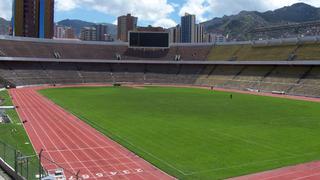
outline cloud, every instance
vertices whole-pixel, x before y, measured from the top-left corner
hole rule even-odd
[[[318,0],[280,0],[282,1],[278,0],[270,0],[270,2],[265,2],[266,5],[271,9],[275,9],[280,7],[292,5],[292,4],[300,2],[306,3],[312,5],[316,7],[320,7],[320,1]]]
[[[166,27],[171,26],[177,23],[171,18],[173,14],[176,15],[184,15],[185,12],[191,13],[197,15],[198,22],[204,21],[214,17],[220,17],[224,15],[229,15],[238,13],[242,10],[255,10],[262,11],[271,10],[285,6],[291,5],[298,2],[303,2],[315,6],[320,7],[320,0],[185,0],[181,1],[163,0],[55,0],[56,2],[55,6],[57,13],[64,11],[65,12],[74,10],[78,8],[96,11],[115,17],[129,13],[139,17],[139,22],[148,23],[155,25],[161,25]],[[12,0],[0,0],[0,17],[10,20],[11,16],[11,8]]]
[[[56,0],[57,11],[69,11],[79,7],[87,9],[91,9],[108,15],[117,16],[123,15],[129,13],[139,18],[139,20],[144,21],[150,22],[156,24],[175,24],[173,20],[170,18],[170,14],[174,12],[176,4],[169,3],[167,0]]]
[[[179,14],[181,16],[182,16],[186,13],[193,14],[195,14],[198,22],[199,21],[201,22],[207,20],[205,17],[206,13],[210,11],[210,7],[207,0],[187,0],[187,1],[181,8]]]
[[[57,11],[69,11],[75,9],[75,8],[79,7],[80,4],[79,3],[77,0],[56,0],[55,5]]]
[[[272,10],[283,7],[283,6],[287,6],[291,5],[295,3],[302,2],[318,7],[320,6],[320,0],[187,0],[182,6],[178,15],[182,15],[186,12],[193,14],[197,16],[198,21],[203,21],[213,17],[220,17],[224,15],[229,15],[236,14],[243,10],[251,11],[255,10],[256,11],[263,11]]]
[[[166,27],[169,25],[177,24],[169,17],[175,10],[180,5],[173,3],[169,2],[166,0],[55,0],[55,7],[57,13],[62,12],[66,12],[78,9],[84,9],[96,11],[109,15],[116,17],[122,15],[129,13],[139,18],[139,21],[146,22],[157,25],[163,25]],[[12,0],[0,0],[0,17],[3,17],[7,19],[11,19],[11,8]]]
[[[158,27],[158,26],[162,27],[167,28],[173,27],[177,25],[177,23],[171,19],[165,18],[161,19],[160,19],[154,22],[153,25],[153,26]]]
[[[0,17],[4,18],[8,20],[12,19],[11,18],[12,11],[11,7],[12,3],[12,0],[1,0],[0,5]]]

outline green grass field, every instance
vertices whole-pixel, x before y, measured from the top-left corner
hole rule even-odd
[[[123,87],[119,88],[111,87],[81,87],[83,88],[41,89],[41,93],[71,112],[77,115],[103,133],[112,138],[166,172],[181,179],[220,179],[242,175],[276,168],[320,159],[320,104],[316,103],[233,93],[233,99],[230,99],[230,93],[209,91],[201,89],[156,87],[135,88]]]
[[[19,119],[17,112],[14,110],[7,110],[6,113],[10,118],[12,121],[12,123],[6,124],[0,124],[0,141],[1,141],[24,153],[24,154],[29,155],[35,154],[31,144],[27,135]],[[0,94],[0,99],[4,100],[2,104],[0,104],[2,106],[11,106],[13,105],[10,97],[7,91],[1,91]]]

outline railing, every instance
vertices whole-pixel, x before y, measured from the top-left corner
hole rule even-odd
[[[58,179],[77,180],[81,180],[80,170],[79,170],[76,172],[73,171],[73,170],[66,168],[62,165],[55,162],[49,158],[43,150],[41,150],[39,154],[39,158],[41,162],[41,164],[46,168],[42,169],[46,172],[41,174],[55,175],[57,172],[62,173],[54,178]]]
[[[62,180],[64,179],[77,180],[83,179],[80,176],[80,171],[75,172],[60,165],[52,160],[53,159],[48,158],[46,153],[42,149],[38,155],[33,155],[27,156],[25,155],[15,148],[1,141],[0,142],[0,166],[7,166],[3,167],[6,172],[15,179],[26,180],[41,180],[54,179],[58,178]],[[57,172],[62,174],[57,176]]]
[[[37,155],[26,156],[15,148],[5,143],[0,141],[0,157],[5,164],[15,173],[15,176],[22,178],[20,179],[34,180],[46,176],[46,174],[41,165],[41,164]],[[43,172],[42,174],[40,176],[40,172]],[[13,176],[12,174],[9,175]]]

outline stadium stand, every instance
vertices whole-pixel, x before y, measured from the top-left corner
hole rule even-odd
[[[187,45],[179,44],[173,45],[168,49],[146,49],[128,48],[128,46],[124,44],[89,44],[64,42],[36,41],[22,41],[6,39],[0,39],[0,57],[16,57],[39,58],[73,59],[102,59],[115,60],[119,59],[126,60],[168,60],[172,61],[176,60],[176,56],[180,56],[179,60],[192,61],[201,61],[205,60],[220,61],[228,61],[237,60],[242,61],[265,60],[318,60],[320,54],[318,50],[320,46],[320,44],[316,38],[314,39],[310,39],[310,42],[303,42],[307,40],[299,40],[295,39],[276,41],[267,41],[239,44],[225,44],[213,45],[209,44],[197,45]]]
[[[75,63],[76,68],[78,69],[79,75],[80,78],[83,79],[82,82],[87,83],[104,83],[108,82],[109,83],[113,82],[112,76],[109,64],[105,64],[87,63]]]
[[[43,71],[40,63],[28,62],[24,63],[14,62],[16,63],[6,62],[2,62],[2,66],[8,67],[9,71],[7,71],[9,76],[8,80],[12,82],[17,85],[30,84],[30,85],[37,84],[47,84],[51,82],[47,75],[45,71]],[[12,72],[12,74],[9,73]]]
[[[207,65],[152,64],[128,64],[124,63],[120,64],[114,63],[85,63],[81,62],[77,63],[45,62],[0,62],[0,73],[2,85],[7,84],[19,86],[28,85],[53,84],[68,84],[91,83],[137,83],[141,84],[145,83],[150,84],[181,84],[207,86],[244,90],[251,89],[255,89],[264,92],[281,91],[291,94],[309,96],[320,96],[320,71],[319,67],[307,66],[280,66],[224,65]]]
[[[227,45],[229,46],[223,45],[219,45],[212,47],[212,48],[209,54],[207,59],[210,60],[236,60],[236,55],[238,51],[242,48],[242,45]]]
[[[82,79],[80,74],[74,63],[59,63],[55,62],[47,63],[49,62],[45,63],[41,63],[42,68],[46,70],[45,71],[47,75],[53,84],[58,84],[77,83],[84,83],[83,79]]]
[[[212,47],[212,45],[203,45],[201,46],[177,46],[177,52],[176,54],[181,56],[181,60],[188,60],[199,61],[207,59],[208,55],[209,54]]]
[[[156,65],[152,64],[153,65],[147,65],[146,68],[145,82],[153,84],[151,83],[168,84],[172,84],[179,83],[176,81],[176,77],[179,72],[179,67],[178,65],[174,65],[170,66],[161,64]]]
[[[320,57],[317,38],[312,38],[312,43],[302,43],[296,39],[284,40],[271,42],[267,41],[250,43],[246,42],[242,43],[211,45],[213,44],[191,45],[176,44],[167,49],[130,49],[126,44],[110,44],[75,42],[65,42],[50,40],[20,40],[0,39],[0,87],[10,86],[10,87],[30,85],[56,84],[103,83],[176,84],[182,84],[246,90],[255,90],[265,92],[279,91],[288,94],[305,96],[320,97],[320,72],[319,63]]]
[[[244,46],[239,50],[235,56],[237,57],[237,60],[284,60],[288,60],[288,59],[290,55],[294,50],[296,46],[295,45],[291,45],[271,46],[265,46],[257,47],[249,45],[245,45],[247,46]]]
[[[320,56],[319,47],[320,49],[320,43],[316,41],[314,42],[299,42],[298,40],[294,41],[287,41],[289,42],[283,41],[275,42],[273,43],[267,42],[259,44],[235,45],[217,45],[212,48],[207,58],[210,61],[217,61],[221,60],[226,61],[230,61],[237,60],[241,61],[264,60],[269,60],[267,61],[276,60],[280,60],[284,61],[289,60],[318,60]]]
[[[169,53],[170,49],[162,49],[158,50],[152,49],[145,50],[147,49],[140,49],[128,48],[124,53],[122,56],[123,56],[123,59],[128,59],[132,60],[139,59],[150,59],[148,60],[156,59],[173,60],[174,58],[173,53]],[[173,56],[170,56],[171,55]]]
[[[251,89],[255,89],[258,87],[256,87],[263,78],[268,71],[269,71],[270,67],[268,66],[235,66],[231,68],[228,66],[221,69],[223,69],[227,68],[228,69],[229,75],[225,78],[224,79],[223,84],[219,84],[218,88],[219,87],[224,88],[229,88],[241,90]]]
[[[292,88],[289,93],[294,95],[307,96],[319,96],[320,88],[320,67],[312,66],[304,75],[300,80],[298,84],[292,87]]]
[[[320,50],[319,52],[320,47],[320,43],[312,43],[308,44],[305,44],[299,47],[296,52],[297,58],[297,59],[308,60],[312,60],[319,59],[320,55]]]
[[[211,72],[207,77],[206,84],[210,85],[211,86],[218,87],[220,88],[226,86],[226,84],[229,80],[230,81],[241,71],[242,67],[243,66],[233,66],[225,65],[222,65],[214,67]]]
[[[268,45],[264,46],[242,45],[232,45],[230,46],[217,46],[213,47],[208,57],[208,60],[227,60],[231,61],[236,60],[242,61],[263,60],[286,60],[290,59],[290,55],[293,53],[297,46],[295,45],[282,45],[272,46]]]
[[[177,74],[176,79],[176,83],[183,84],[195,84],[195,81],[196,83],[198,77],[201,72],[206,66],[204,65],[181,65],[178,67],[179,71]]]
[[[92,44],[88,44],[84,45],[85,44],[67,43],[60,43],[36,42],[24,41],[0,40],[1,56],[14,57],[18,57],[41,58],[56,58],[55,53],[60,53],[60,58],[65,59],[114,59],[116,58],[115,54],[123,54],[127,50],[127,46],[117,46]]]
[[[126,64],[128,65],[118,64],[111,64],[110,67],[111,67],[112,75],[113,78],[115,83],[143,83],[144,81],[144,72],[145,70],[144,65]]]

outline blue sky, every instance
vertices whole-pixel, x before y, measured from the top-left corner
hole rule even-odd
[[[298,2],[304,2],[316,6],[320,6],[320,0],[57,0],[56,7],[57,7],[56,20],[57,21],[67,18],[76,19],[80,19],[95,22],[104,22],[115,23],[117,16],[130,12],[134,15],[139,17],[139,25],[157,25],[167,27],[171,27],[180,23],[180,16],[186,12],[194,14],[197,16],[197,21],[200,22],[216,17],[220,17],[224,15],[229,15],[238,13],[243,10],[253,10],[262,11],[271,10],[285,6],[291,5]],[[74,5],[74,8],[66,9]],[[79,6],[75,4],[79,2]]]
[[[61,11],[57,10],[55,17],[55,21],[59,21],[67,18],[72,19],[80,19],[92,22],[106,22],[113,23],[117,20],[115,15],[110,15],[106,12],[102,12],[93,10],[93,9],[82,6],[81,6],[69,11]],[[180,20],[180,16],[178,11],[180,6],[182,5],[184,1],[180,0],[168,0],[167,3],[173,5],[174,9],[175,8],[174,12],[170,13],[169,15],[170,19],[174,20],[178,24]],[[148,25],[153,24],[153,20],[141,20],[140,18],[139,24],[142,25]],[[154,0],[149,0],[152,1]]]
[[[238,13],[243,10],[249,10],[264,11],[271,10],[285,6],[291,5],[298,2],[303,2],[320,8],[320,0],[55,0],[55,21],[59,21],[65,19],[77,19],[94,22],[101,22],[116,23],[116,17],[127,13],[131,13],[139,18],[139,25],[143,26],[148,25],[170,27],[180,23],[180,16],[186,12],[197,15],[197,21],[200,22],[216,17],[220,17],[224,15],[229,15]],[[0,16],[10,20],[11,14],[11,8],[12,0],[0,0]]]

